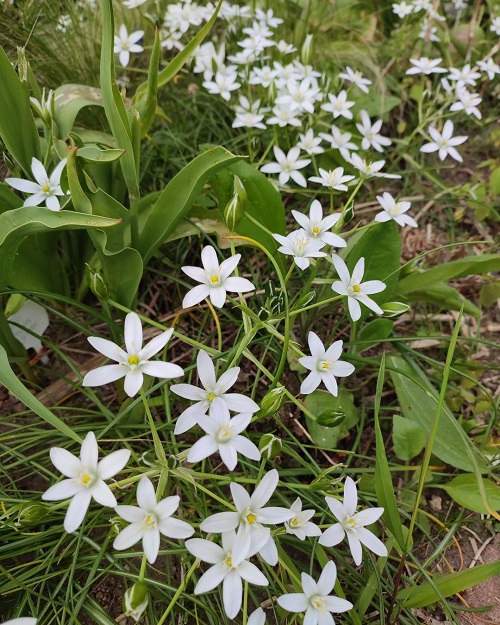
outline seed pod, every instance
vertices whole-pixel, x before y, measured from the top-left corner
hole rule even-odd
[[[274,435],[269,433],[262,436],[259,443],[259,449],[264,459],[269,460],[276,458],[280,454],[282,450],[282,442],[279,438]]]

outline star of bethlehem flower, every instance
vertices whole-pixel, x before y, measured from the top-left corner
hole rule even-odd
[[[344,485],[344,499],[343,504],[333,497],[325,497],[326,502],[332,513],[339,522],[325,530],[319,540],[320,545],[331,547],[340,543],[346,536],[355,563],[358,567],[362,561],[362,544],[375,554],[383,557],[388,555],[387,548],[371,531],[367,530],[365,526],[370,525],[377,521],[384,512],[384,508],[380,507],[366,509],[356,513],[358,502],[356,483],[347,476]]]
[[[319,527],[309,520],[315,515],[315,510],[311,509],[307,510],[302,510],[302,506],[303,504],[299,496],[292,505],[290,509],[294,512],[294,516],[289,520],[284,523],[286,531],[286,533],[294,535],[302,541],[307,537],[313,537],[322,535]]]
[[[279,127],[292,126],[298,127],[302,126],[301,120],[297,117],[298,113],[298,110],[292,110],[290,104],[284,104],[280,105],[276,104],[272,110],[273,116],[268,118],[267,123],[271,125],[278,125]]]
[[[413,5],[415,14],[416,13],[422,11],[428,12],[432,10],[433,0],[413,0]]]
[[[368,113],[364,110],[360,111],[361,119],[361,124],[355,124],[362,137],[362,148],[366,150],[372,146],[377,152],[383,152],[384,148],[392,144],[390,139],[379,134],[379,132],[382,126],[382,120],[378,120],[372,125]]]
[[[359,89],[365,93],[369,93],[368,86],[373,82],[363,77],[362,73],[358,71],[354,71],[351,67],[347,66],[345,72],[339,74],[339,78],[346,80],[356,85]]]
[[[274,469],[265,474],[251,496],[247,492],[242,486],[234,482],[230,483],[230,489],[237,512],[225,512],[214,514],[203,521],[200,526],[201,531],[212,533],[220,533],[229,532],[238,529],[237,538],[232,551],[232,558],[235,564],[259,552],[264,560],[273,566],[278,562],[278,555],[270,530],[266,525],[283,523],[294,516],[294,511],[281,507],[265,507],[266,503],[270,500],[278,484],[279,478],[278,471]]]
[[[148,0],[125,0],[124,2],[123,0],[123,5],[131,9],[136,8],[143,5]]]
[[[91,371],[85,375],[82,385],[91,387],[104,385],[115,381],[124,377],[124,390],[129,397],[134,397],[142,387],[144,380],[144,374],[164,379],[172,379],[183,375],[183,369],[177,365],[166,362],[150,362],[150,359],[164,348],[172,335],[173,329],[168,330],[157,336],[143,347],[143,335],[141,321],[136,313],[132,312],[127,314],[125,321],[124,332],[125,350],[111,341],[97,337],[88,337],[88,340],[93,347],[108,358],[117,362],[119,364],[106,365]]]
[[[338,118],[340,116],[350,120],[353,118],[353,113],[349,110],[356,102],[347,100],[347,92],[343,89],[338,95],[328,94],[329,103],[328,102],[320,106],[323,111],[332,112],[334,119]]]
[[[312,114],[314,113],[314,104],[321,96],[319,88],[312,87],[312,80],[308,77],[299,82],[292,79],[287,82],[285,93],[276,98],[276,104],[289,106],[291,111],[296,111],[300,114],[306,112]]]
[[[333,170],[326,170],[319,167],[319,172],[320,176],[315,176],[309,177],[309,181],[318,183],[328,188],[340,191],[347,191],[348,187],[345,183],[354,179],[355,177],[351,175],[343,175],[345,170],[341,167],[338,167]]]
[[[439,157],[442,162],[448,155],[460,162],[464,160],[455,148],[455,147],[467,141],[468,137],[466,136],[461,136],[453,137],[454,124],[451,120],[447,120],[444,125],[441,134],[435,127],[431,126],[428,129],[429,134],[434,141],[423,145],[420,149],[421,152],[430,153],[438,151]]]
[[[250,615],[247,622],[247,625],[265,625],[266,617],[264,610],[260,607],[250,614]]]
[[[231,276],[241,258],[241,254],[237,254],[223,261],[220,265],[215,249],[211,246],[205,246],[201,253],[202,268],[191,266],[185,266],[181,268],[183,272],[196,281],[201,283],[190,290],[185,296],[182,305],[184,309],[195,305],[208,297],[216,308],[222,308],[225,302],[227,292],[243,293],[255,290],[254,286],[248,279]]]
[[[153,564],[157,558],[160,545],[160,534],[172,539],[185,539],[191,537],[195,530],[186,522],[172,517],[179,506],[180,496],[169,496],[158,502],[153,484],[147,476],[142,476],[137,489],[137,500],[138,506],[126,505],[119,505],[114,509],[118,515],[130,524],[120,532],[113,542],[113,549],[122,550],[128,549],[141,540],[144,552],[149,563]]]
[[[319,132],[320,137],[329,143],[331,147],[338,150],[343,158],[348,161],[350,160],[350,150],[358,151],[359,147],[355,143],[351,142],[352,134],[347,132],[343,133],[337,126],[332,126],[330,134]]]
[[[325,566],[317,582],[309,574],[301,573],[302,593],[291,593],[280,596],[277,600],[280,606],[290,612],[305,613],[303,625],[334,625],[335,621],[331,613],[342,613],[352,609],[354,605],[346,600],[331,594],[335,585],[337,574],[336,566],[333,561],[329,561]]]
[[[204,350],[199,350],[197,358],[197,373],[203,388],[188,384],[175,384],[171,386],[171,391],[181,397],[198,402],[185,410],[179,417],[175,426],[174,435],[180,435],[200,423],[200,418],[208,412],[211,417],[217,405],[223,405],[231,411],[253,414],[259,410],[259,406],[252,399],[240,394],[227,392],[235,383],[240,372],[240,367],[231,367],[217,379],[214,365],[212,359]]]
[[[247,438],[240,435],[248,426],[252,418],[252,413],[243,413],[230,418],[229,410],[222,401],[214,405],[208,418],[200,420],[199,424],[206,434],[194,444],[188,452],[187,461],[191,463],[196,463],[218,452],[223,462],[230,471],[234,470],[238,462],[238,453],[252,460],[258,461],[261,457],[259,449]]]
[[[268,27],[272,28],[276,28],[283,23],[283,19],[275,16],[272,9],[265,11],[257,7],[255,14],[256,19],[260,21],[265,23]]]
[[[347,377],[353,373],[355,369],[353,365],[344,361],[339,360],[342,353],[343,340],[335,341],[327,350],[318,336],[314,332],[310,331],[308,335],[308,343],[311,355],[299,358],[299,363],[311,372],[301,384],[300,393],[305,394],[312,393],[319,385],[322,382],[330,393],[336,397],[338,394],[338,386],[336,381],[336,377]]]
[[[450,106],[450,111],[458,111],[463,110],[468,115],[473,115],[478,119],[482,119],[482,115],[477,107],[482,102],[482,98],[476,93],[471,93],[463,86],[457,85],[456,91],[457,101]]]
[[[374,177],[393,179],[397,179],[401,178],[401,175],[384,173],[381,170],[385,164],[385,160],[382,160],[370,162],[363,159],[356,154],[351,154],[349,160],[349,161],[365,178]]]
[[[297,48],[292,44],[284,40],[281,40],[274,45],[280,54],[285,55],[290,54],[297,51]]]
[[[276,162],[267,163],[260,168],[262,173],[279,174],[279,183],[282,185],[286,184],[291,178],[295,183],[302,187],[307,187],[307,183],[305,178],[299,170],[307,166],[312,161],[309,159],[300,159],[300,147],[295,147],[291,148],[286,155],[277,145],[273,147]]]
[[[255,67],[251,70],[248,81],[249,85],[260,85],[265,88],[269,87],[269,86],[277,76],[277,71],[268,66],[265,66],[261,68]]]
[[[481,77],[480,73],[471,68],[471,64],[466,64],[462,69],[454,68],[450,68],[449,71],[448,80],[455,81],[459,84],[464,85],[476,86],[476,80]]]
[[[500,16],[496,16],[498,17],[493,17],[491,20],[490,31],[494,32],[496,35],[500,36]]]
[[[442,58],[430,59],[427,57],[422,57],[418,59],[409,59],[413,67],[409,68],[406,72],[407,75],[419,74],[422,73],[428,75],[435,73],[445,73],[448,71],[444,68],[440,67],[439,66],[442,61]]]
[[[359,320],[361,316],[361,311],[360,302],[377,314],[382,315],[384,311],[368,296],[382,291],[387,287],[381,280],[372,280],[362,283],[365,266],[365,260],[363,257],[359,259],[354,268],[351,276],[344,260],[340,256],[333,254],[332,260],[340,279],[332,284],[332,290],[341,295],[347,296],[349,313],[353,321]]]
[[[57,197],[66,195],[60,186],[60,180],[63,169],[66,165],[67,159],[61,160],[49,177],[49,176],[42,163],[37,159],[33,157],[31,164],[32,174],[36,181],[34,182],[20,178],[6,178],[5,182],[17,190],[21,191],[30,195],[24,202],[22,206],[37,206],[44,203],[47,208],[53,211],[60,211],[60,204]]]
[[[500,66],[494,62],[492,58],[488,58],[487,60],[482,60],[477,62],[477,66],[479,67],[481,71],[487,74],[489,80],[493,80],[496,75],[500,74]]]
[[[299,134],[299,141],[296,146],[305,152],[310,155],[319,154],[324,152],[324,149],[320,145],[322,141],[321,137],[315,137],[314,132],[312,128],[309,128],[305,134]]]
[[[340,213],[329,215],[323,218],[323,209],[319,200],[314,200],[311,204],[309,213],[309,217],[298,211],[292,209],[292,214],[298,223],[307,233],[311,239],[315,239],[333,247],[346,247],[347,243],[338,235],[329,231],[336,224],[340,217]]]
[[[428,40],[432,42],[440,42],[440,38],[438,34],[438,29],[436,26],[432,26],[432,24],[427,17],[422,20],[421,29],[418,35],[420,39]]]
[[[229,619],[234,619],[241,610],[243,587],[242,580],[258,586],[268,586],[268,580],[258,568],[246,559],[256,554],[249,552],[244,558],[235,555],[240,540],[234,531],[229,531],[222,534],[222,547],[208,540],[195,538],[186,541],[185,545],[189,552],[199,559],[213,565],[201,576],[194,590],[195,595],[206,593],[212,590],[222,583],[222,589],[224,610]]]
[[[321,251],[325,244],[322,240],[309,236],[306,230],[302,229],[289,233],[286,237],[278,234],[273,234],[273,236],[281,245],[277,250],[286,255],[292,255],[295,263],[302,271],[309,267],[311,258],[325,257],[327,254]]]
[[[235,106],[235,111],[236,117],[232,124],[232,128],[245,127],[264,129],[266,128],[265,123],[263,123],[265,109],[263,109],[259,112],[261,101],[257,100],[250,104],[249,100],[244,96],[240,96],[239,106]]]
[[[129,35],[126,27],[123,23],[119,29],[119,34],[114,36],[114,53],[119,55],[119,59],[120,63],[123,67],[127,66],[130,60],[130,53],[140,53],[145,49],[137,43],[144,35],[144,30],[138,30],[133,32]]]
[[[411,203],[406,201],[402,202],[397,202],[390,193],[384,192],[382,196],[376,196],[376,198],[384,210],[375,216],[375,221],[380,222],[385,222],[393,220],[400,226],[403,227],[407,225],[414,227],[418,227],[417,222],[410,216],[405,213],[411,208]]]
[[[224,64],[225,52],[225,47],[223,43],[217,52],[213,43],[214,42],[208,42],[201,45],[195,53],[195,65],[193,69],[193,73],[203,73],[204,81],[210,81],[214,75],[214,65],[216,69]]]
[[[393,11],[398,17],[402,19],[413,12],[413,6],[410,2],[409,4],[405,1],[400,2],[392,4]]]
[[[240,88],[241,84],[236,81],[238,77],[236,73],[230,74],[223,73],[220,68],[219,68],[214,77],[213,80],[205,81],[202,84],[210,94],[219,95],[225,100],[229,101],[231,97],[231,92]]]
[[[64,528],[68,533],[72,533],[81,525],[91,501],[93,499],[100,505],[114,508],[117,504],[116,498],[104,481],[114,476],[124,468],[130,458],[130,451],[123,449],[113,452],[98,462],[98,447],[94,432],[89,432],[82,443],[79,458],[63,448],[53,447],[50,451],[50,458],[55,467],[67,478],[52,486],[42,495],[42,499],[48,501],[57,501],[71,498],[64,522]]]

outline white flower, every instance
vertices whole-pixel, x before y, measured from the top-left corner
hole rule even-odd
[[[203,73],[204,80],[208,81],[214,76],[214,65],[217,68],[223,65],[225,56],[225,48],[223,43],[217,52],[213,43],[212,42],[208,42],[201,45],[197,50],[195,54],[195,65],[193,69],[193,73]]]
[[[490,30],[496,34],[496,35],[500,36],[500,16],[498,16],[491,19],[491,21]]]
[[[339,78],[346,80],[353,83],[355,85],[362,91],[366,93],[370,92],[367,86],[372,84],[372,82],[362,76],[361,72],[352,70],[353,69],[347,65],[345,73],[340,73]]]
[[[286,255],[292,255],[297,266],[303,270],[309,267],[310,263],[310,258],[326,257],[326,253],[319,251],[326,245],[322,240],[312,237],[303,229],[299,229],[290,233],[287,237],[277,234],[272,235],[281,245],[277,250]]]
[[[388,146],[392,143],[390,139],[379,134],[379,132],[382,126],[382,120],[378,120],[372,125],[368,114],[365,110],[361,110],[361,124],[355,124],[362,137],[362,148],[366,150],[371,146],[380,153],[384,151],[383,146]]]
[[[473,86],[476,85],[476,79],[480,78],[480,73],[471,69],[470,64],[466,64],[462,69],[454,68],[450,68],[449,71],[448,79],[462,85],[469,85]]]
[[[314,111],[314,103],[321,97],[319,88],[312,86],[312,78],[306,78],[299,82],[294,79],[287,81],[285,93],[276,98],[276,104],[281,105],[288,105],[292,112],[296,111],[299,113],[307,112],[313,115]]]
[[[404,0],[398,4],[396,3],[392,4],[393,11],[398,17],[402,19],[413,12],[413,7],[412,3],[408,4]]]
[[[245,127],[264,129],[267,128],[263,122],[264,116],[264,110],[259,112],[261,101],[257,100],[251,104],[245,96],[240,96],[239,103],[235,108],[236,117],[232,124],[232,128]]]
[[[309,575],[305,573],[301,574],[302,587],[303,593],[292,593],[283,595],[277,599],[279,605],[290,612],[305,612],[303,625],[334,625],[334,620],[331,613],[341,613],[353,609],[353,604],[346,600],[331,594],[335,584],[337,575],[336,565],[330,560],[325,566],[317,582]]]
[[[241,609],[243,588],[242,579],[252,584],[260,586],[268,586],[268,581],[261,571],[253,564],[247,561],[246,557],[251,557],[255,552],[243,557],[236,556],[235,552],[240,540],[233,531],[229,531],[222,534],[222,548],[210,541],[196,538],[186,541],[185,546],[196,558],[213,565],[200,578],[194,590],[194,594],[198,595],[212,590],[221,583],[223,584],[223,603],[226,614],[230,619],[234,619]]]
[[[352,134],[347,132],[343,134],[338,127],[332,125],[331,134],[323,133],[319,133],[322,138],[326,141],[329,142],[331,147],[339,150],[343,158],[349,161],[350,157],[350,153],[349,150],[359,150],[358,146],[354,143],[350,141]]]
[[[299,496],[292,505],[290,509],[294,512],[294,516],[289,520],[285,522],[286,533],[294,535],[303,541],[306,537],[321,536],[321,531],[318,526],[309,520],[315,515],[315,510],[302,510],[302,502]]]
[[[353,373],[355,369],[353,365],[344,361],[339,360],[342,353],[343,340],[335,341],[326,351],[323,343],[315,333],[311,331],[308,335],[308,342],[311,355],[299,358],[299,363],[307,369],[311,371],[303,382],[300,389],[300,393],[305,394],[312,393],[322,381],[329,392],[336,397],[338,394],[338,386],[336,381],[336,377],[347,377]]]
[[[454,128],[453,122],[451,120],[447,120],[444,124],[442,134],[435,127],[431,126],[428,129],[429,134],[434,141],[423,145],[420,149],[421,152],[430,153],[438,151],[440,160],[444,160],[448,155],[460,162],[464,161],[461,156],[454,147],[465,142],[469,138],[466,136],[462,136],[452,137]]]
[[[131,9],[136,8],[143,5],[148,0],[125,0],[124,2],[123,0],[123,5]]]
[[[143,384],[143,374],[165,379],[169,379],[182,376],[183,372],[182,368],[175,364],[164,362],[150,362],[151,358],[164,348],[173,333],[173,329],[166,331],[152,339],[148,344],[143,347],[143,336],[141,322],[137,314],[132,312],[126,315],[124,331],[124,338],[126,351],[111,341],[97,337],[88,337],[88,340],[95,349],[118,364],[106,365],[91,371],[85,375],[82,385],[91,387],[104,385],[125,377],[124,389],[129,397],[134,397],[139,391]]]
[[[477,64],[481,71],[488,75],[489,80],[493,80],[496,75],[500,74],[500,66],[494,62],[492,58],[488,58],[486,62],[482,60],[477,62]]]
[[[329,231],[340,218],[340,213],[329,215],[323,218],[323,210],[321,204],[318,200],[314,200],[311,204],[309,217],[298,211],[294,210],[291,211],[295,219],[311,238],[335,247],[346,247],[346,241],[339,236]]]
[[[324,531],[319,540],[320,545],[329,547],[337,545],[347,536],[349,545],[355,564],[359,566],[362,561],[362,544],[377,555],[384,557],[388,555],[385,545],[370,531],[366,529],[365,525],[370,525],[378,520],[385,510],[381,507],[363,510],[356,513],[358,501],[356,484],[350,477],[346,477],[344,488],[344,500],[343,504],[331,497],[325,497],[326,502],[332,513],[339,522]]]
[[[290,79],[299,80],[302,78],[302,73],[295,64],[291,63],[284,65],[278,62],[274,62],[273,66],[277,73],[275,81],[276,85],[278,89],[282,89],[287,83]]]
[[[384,290],[386,286],[381,280],[372,280],[362,283],[365,265],[365,261],[363,257],[359,259],[354,268],[351,276],[345,262],[337,255],[332,255],[332,260],[340,279],[332,284],[332,290],[337,293],[347,296],[349,312],[353,321],[357,321],[361,316],[360,302],[379,315],[383,314],[382,310],[368,295],[378,293]]]
[[[283,523],[294,516],[294,512],[283,507],[264,507],[272,496],[278,484],[279,478],[278,471],[274,469],[265,474],[251,497],[243,487],[235,482],[230,483],[231,494],[237,511],[217,513],[204,520],[200,525],[201,530],[210,533],[217,533],[230,532],[238,528],[238,538],[234,546],[232,555],[233,561],[237,563],[259,552],[268,563],[274,566],[278,560],[278,555],[276,549],[270,550],[268,542],[275,546],[269,529],[263,525]],[[272,557],[268,556],[271,550]]]
[[[230,471],[234,470],[238,461],[237,453],[257,462],[261,457],[259,449],[248,439],[240,435],[248,426],[252,418],[252,413],[239,414],[230,419],[229,411],[223,401],[212,406],[210,417],[199,421],[200,427],[205,431],[206,435],[197,441],[190,449],[186,460],[191,463],[196,463],[218,452],[223,462]]]
[[[231,97],[231,92],[236,90],[242,85],[236,81],[238,77],[236,73],[230,74],[225,73],[219,69],[215,74],[213,81],[206,81],[202,83],[209,93],[220,95],[224,100],[229,101]]]
[[[147,476],[142,476],[137,489],[137,498],[138,506],[126,505],[119,505],[114,509],[118,515],[130,524],[118,534],[113,543],[113,548],[119,550],[128,549],[142,539],[143,549],[148,561],[153,564],[157,559],[160,543],[160,533],[168,538],[183,539],[193,536],[194,530],[187,522],[177,519],[171,518],[172,514],[179,508],[180,496],[169,496],[158,502],[153,484]]]
[[[24,179],[16,178],[6,178],[5,182],[17,190],[31,195],[24,201],[23,206],[37,206],[44,202],[47,208],[53,211],[60,211],[60,204],[57,196],[63,196],[65,195],[60,186],[60,180],[62,172],[66,164],[67,159],[63,159],[56,167],[49,177],[42,163],[37,159],[33,157],[31,167],[36,183]]]
[[[432,10],[433,0],[413,0],[413,5],[415,14],[416,13],[421,11],[425,11],[428,12]]]
[[[353,180],[355,176],[349,175],[343,175],[345,170],[341,167],[338,167],[333,170],[328,171],[321,168],[319,168],[319,172],[320,176],[313,176],[309,178],[309,181],[316,182],[334,190],[343,191],[348,191],[348,186],[343,183]]]
[[[384,160],[369,162],[363,159],[356,154],[350,154],[349,162],[366,178],[373,177],[396,179],[400,179],[402,175],[381,173],[381,170],[385,163]]]
[[[406,74],[409,75],[422,73],[426,75],[429,75],[433,73],[446,73],[447,70],[439,66],[443,58],[432,59],[432,60],[426,57],[422,57],[419,59],[410,59],[410,63],[414,66],[406,71]]]
[[[272,28],[276,28],[283,23],[283,19],[274,16],[273,10],[269,8],[266,12],[258,7],[255,12],[255,17],[260,21],[265,23],[268,27]]]
[[[310,155],[323,153],[324,149],[320,145],[322,141],[321,137],[315,137],[314,132],[312,128],[309,128],[305,134],[299,134],[299,141],[296,146]]]
[[[438,30],[436,26],[431,25],[427,17],[422,20],[421,29],[418,36],[419,38],[424,40],[428,38],[432,42],[440,42],[440,39],[438,35]]]
[[[259,606],[249,617],[247,623],[247,625],[265,625],[266,617],[264,610],[260,607]]]
[[[124,67],[128,65],[130,58],[130,53],[139,53],[145,49],[137,43],[144,35],[144,31],[142,30],[135,31],[129,35],[128,34],[126,26],[122,24],[119,30],[119,35],[114,35],[114,53],[119,55],[120,64]]]
[[[321,105],[321,109],[332,113],[335,119],[341,116],[345,117],[347,119],[352,119],[354,114],[349,110],[356,102],[347,100],[347,92],[343,89],[338,95],[328,94],[329,103]]]
[[[299,159],[300,153],[300,147],[292,147],[286,155],[279,147],[275,146],[273,148],[276,162],[267,163],[260,168],[262,173],[279,174],[279,183],[282,185],[286,184],[291,178],[295,183],[302,187],[307,187],[307,183],[305,177],[298,170],[302,169],[308,165],[311,161],[310,159]]]
[[[293,44],[289,43],[284,40],[281,40],[277,43],[275,43],[275,46],[279,52],[283,55],[292,53],[296,51],[297,49]]]
[[[457,85],[456,94],[458,101],[452,104],[450,108],[451,111],[456,111],[463,110],[468,115],[473,114],[477,119],[481,119],[482,115],[477,106],[481,103],[482,99],[477,93],[471,93],[464,87],[461,88]]]
[[[298,127],[303,124],[297,116],[299,112],[297,109],[293,110],[292,109],[290,104],[277,105],[278,104],[273,107],[272,111],[274,115],[272,117],[268,118],[267,123],[273,125],[277,125],[280,127],[284,127],[288,125]]]
[[[414,227],[418,227],[417,222],[411,217],[405,214],[411,206],[411,202],[396,202],[392,195],[385,191],[382,196],[376,196],[376,198],[384,210],[375,216],[375,221],[380,222],[386,222],[392,219],[399,225],[402,226],[408,225]]]
[[[73,532],[81,525],[92,498],[101,505],[114,508],[117,504],[115,497],[104,481],[119,473],[126,465],[130,456],[130,451],[123,449],[113,452],[98,462],[98,448],[94,432],[89,432],[82,443],[80,457],[78,458],[65,449],[56,447],[51,448],[50,457],[53,464],[62,474],[68,478],[52,486],[42,495],[42,499],[49,501],[55,501],[72,498],[67,511],[64,522],[64,528],[69,533]]]
[[[198,402],[187,409],[179,416],[174,432],[176,435],[184,433],[199,423],[200,417],[208,412],[213,417],[213,411],[217,404],[223,404],[228,410],[253,414],[259,410],[259,406],[251,399],[241,394],[227,392],[235,383],[240,371],[240,367],[233,367],[229,369],[217,380],[212,359],[205,351],[199,350],[197,358],[197,368],[198,376],[203,388],[188,384],[175,384],[171,386],[171,391],[184,398]]]
[[[219,265],[217,254],[212,246],[207,246],[201,251],[202,268],[191,266],[185,266],[181,268],[184,273],[201,284],[191,289],[185,296],[182,305],[184,309],[195,305],[210,296],[211,303],[218,308],[222,308],[225,302],[227,291],[240,293],[252,291],[256,288],[248,279],[229,276],[235,269],[242,255],[237,254],[225,260]]]
[[[261,68],[256,67],[252,68],[249,77],[248,83],[251,85],[260,85],[265,88],[269,87],[269,86],[277,76],[277,71],[268,66],[265,66]]]
[[[32,617],[20,617],[18,618],[11,619],[5,622],[1,625],[36,625],[37,621],[37,619]],[[250,622],[247,624],[250,625]],[[13,2],[12,0],[11,5]]]

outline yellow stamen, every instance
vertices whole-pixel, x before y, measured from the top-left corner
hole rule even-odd
[[[216,394],[212,393],[211,393],[207,396],[207,400],[210,402],[211,402],[216,398]]]
[[[356,523],[353,519],[351,519],[346,523],[351,527],[355,527]]]
[[[155,521],[152,517],[152,515],[150,514],[148,514],[145,519],[145,523],[148,525],[154,525]]]
[[[48,193],[50,190],[50,186],[45,185],[45,186],[42,187],[42,191],[46,193]]]
[[[131,355],[133,356],[129,356],[128,361],[129,364],[131,365],[135,365],[139,364],[139,357],[136,355]]]
[[[214,284],[218,283],[219,281],[219,276],[213,275],[210,279],[210,281]]]
[[[360,286],[358,285],[354,285],[352,288],[355,293],[359,293],[361,290]]]
[[[86,486],[89,484],[92,478],[89,473],[84,473],[84,474],[81,479],[81,483]]]
[[[232,568],[232,559],[231,554],[228,554],[224,562],[229,568]]]
[[[290,526],[295,527],[299,524],[299,522],[297,518],[294,518],[289,521]]]
[[[324,361],[323,363],[322,361],[321,368],[324,370],[328,370],[329,366],[329,362],[328,361]]]
[[[253,524],[256,522],[257,518],[255,514],[251,513],[249,513],[246,517],[246,519],[247,523],[252,524]]]
[[[318,227],[314,227],[312,230],[312,232],[314,235],[318,234],[318,233],[320,229]]]

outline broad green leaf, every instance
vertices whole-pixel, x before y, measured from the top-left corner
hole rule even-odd
[[[141,127],[141,137],[145,136],[149,130],[154,120],[157,104],[158,78],[158,70],[160,59],[161,47],[158,27],[155,32],[155,38],[151,57],[146,90],[139,88],[136,92],[133,102],[133,109],[137,110],[139,114]]]
[[[398,602],[403,603],[405,608],[423,608],[439,601],[441,596],[448,597],[472,587],[500,574],[500,561],[477,566],[454,573],[434,577],[432,581],[427,581],[418,586],[413,585],[398,592],[397,597]],[[439,589],[439,595],[435,588]]]
[[[207,182],[217,171],[234,163],[242,157],[233,155],[222,147],[217,147],[204,153],[197,157],[180,171],[169,183],[158,197],[150,212],[141,232],[138,249],[146,263],[163,242],[168,238],[182,218],[186,216]]]
[[[406,546],[405,534],[398,508],[392,481],[392,475],[390,471],[385,450],[385,445],[380,426],[379,416],[381,399],[385,376],[385,354],[383,354],[377,381],[374,416],[375,420],[376,452],[375,475],[375,487],[378,504],[385,509],[382,519],[396,540],[401,550],[404,550]]]
[[[80,443],[82,442],[80,437],[69,427],[51,412],[25,387],[11,368],[9,362],[7,354],[4,348],[0,344],[0,383],[5,386],[8,390],[24,404],[62,434]]]
[[[402,460],[409,461],[420,453],[423,449],[425,445],[425,433],[421,426],[413,421],[395,414],[393,417],[393,435],[394,451],[397,457]]]
[[[335,397],[329,393],[324,391],[315,391],[307,396],[304,402],[306,407],[311,413],[317,417],[329,415],[334,417],[342,413],[345,417],[343,421],[338,426],[332,427],[321,426],[317,422],[306,415],[306,422],[308,431],[315,442],[321,449],[335,449],[339,441],[348,436],[359,420],[359,412],[354,403],[354,399],[352,393],[345,389],[340,389],[338,397]]]
[[[462,474],[454,478],[447,484],[439,485],[439,488],[444,490],[461,506],[478,513],[483,514],[489,514],[489,510],[486,507],[480,494],[477,479],[474,474]],[[488,501],[492,509],[496,511],[500,510],[500,487],[486,478],[482,478]]]
[[[419,425],[426,433],[431,430],[438,404],[438,393],[429,381],[425,373],[414,363],[410,364],[400,356],[389,356],[388,363],[391,367],[391,375],[402,411],[406,418]],[[484,458],[473,444],[449,408],[444,404],[438,427],[433,449],[433,453],[444,462],[462,470],[470,472],[475,471],[468,454],[472,453],[482,473],[487,471],[487,464]]]
[[[27,86],[22,84],[4,50],[0,46],[0,135],[7,149],[27,174],[31,176],[31,164],[33,156],[41,160],[40,140],[31,109]]]
[[[500,299],[500,281],[496,281],[489,283],[485,284],[481,287],[480,294],[480,302],[481,306],[486,307],[492,306],[494,304]]]
[[[398,293],[406,294],[427,289],[437,283],[446,282],[450,280],[468,276],[474,274],[482,274],[494,271],[498,271],[500,267],[500,254],[484,254],[480,256],[473,256],[444,264],[419,273],[412,273],[404,277],[398,284]]]
[[[432,303],[442,309],[460,311],[463,305],[464,314],[468,314],[478,319],[481,317],[481,312],[476,306],[466,299],[453,287],[444,283],[436,283],[420,291],[414,291],[406,295],[404,298],[411,302],[416,301]],[[398,285],[396,290],[400,289]]]
[[[21,207],[23,205],[23,201],[20,196],[13,192],[11,187],[4,183],[0,183],[0,214],[4,212],[12,209]]]
[[[6,212],[0,215],[0,266],[2,270],[0,274],[0,288],[4,288],[9,285],[12,266],[17,252],[22,242],[29,236],[50,231],[104,228],[117,225],[120,221],[91,215],[84,215],[64,210],[56,213],[44,207],[23,207]]]
[[[387,338],[391,334],[394,323],[388,319],[379,318],[371,321],[364,326],[363,327],[358,336],[358,340],[360,344],[361,351],[371,348],[377,342],[382,341]],[[363,344],[366,340],[370,343]]]
[[[362,110],[366,110],[370,117],[376,117],[378,118],[389,112],[401,103],[401,99],[392,95],[388,95],[381,93],[371,93],[362,95],[356,98],[355,104],[351,109],[355,116]]]
[[[79,113],[84,107],[93,106],[97,106],[104,107],[101,90],[95,87],[85,85],[71,84],[65,84],[54,90],[54,117],[59,133],[60,138],[65,138],[73,128],[77,117]]]
[[[123,155],[124,151],[119,149],[101,149],[96,146],[88,145],[79,149],[77,156],[91,162],[97,163],[102,162],[111,162],[119,159]]]

